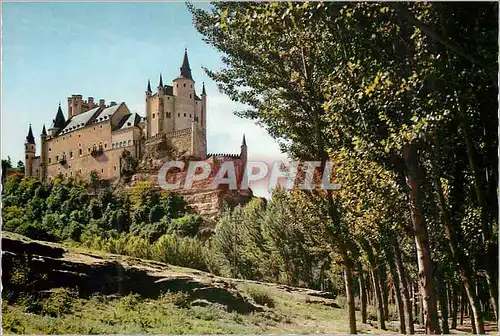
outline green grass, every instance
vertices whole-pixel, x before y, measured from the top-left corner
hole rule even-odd
[[[238,288],[251,296],[275,306],[263,312],[248,314],[230,313],[217,306],[201,307],[190,307],[186,296],[181,293],[167,293],[156,299],[144,299],[137,295],[130,295],[120,298],[111,298],[99,295],[86,299],[79,298],[73,293],[65,289],[57,289],[47,298],[38,300],[28,297],[23,298],[12,304],[3,303],[3,331],[12,334],[103,334],[108,333],[139,334],[215,334],[288,333],[304,334],[317,333],[348,333],[347,311],[311,302],[304,297],[296,294],[284,292],[274,287],[254,284],[239,284]],[[370,326],[358,324],[360,332],[374,332]]]
[[[215,307],[195,307],[189,308],[183,307],[178,295],[168,294],[156,300],[144,300],[134,294],[122,298],[108,299],[103,296],[95,296],[87,300],[66,296],[58,291],[49,298],[35,302],[24,302],[14,305],[3,304],[3,328],[5,333],[22,334],[88,334],[121,333],[131,334],[140,333],[190,334],[223,333],[227,334],[240,333],[262,333],[261,328],[252,325],[252,320],[259,317],[250,315],[243,318]]]

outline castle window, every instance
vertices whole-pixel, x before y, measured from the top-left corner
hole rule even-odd
[[[186,87],[186,86],[185,82],[183,86]]]
[[[178,84],[176,84],[176,87],[178,87]]]
[[[190,98],[192,98],[192,94],[190,94]]]
[[[180,113],[178,113],[178,117],[180,117]]]
[[[155,118],[155,114],[153,112],[152,116],[153,120]]]
[[[80,138],[81,136],[79,133],[78,137]]]
[[[59,157],[60,156],[56,155],[56,161],[59,161]]]
[[[128,140],[128,144],[131,145],[131,140]]]
[[[73,158],[73,153],[74,152],[70,151],[70,158]]]
[[[70,172],[70,176],[72,176],[73,175],[71,170]]]
[[[79,170],[79,173],[83,172],[82,171],[81,167]]]
[[[89,146],[88,150],[89,154],[91,152],[91,148]]]
[[[100,125],[101,130],[102,129],[102,125]]]
[[[28,155],[26,155],[26,159],[28,159]]]
[[[198,117],[196,115],[194,118],[195,121],[198,121]]]
[[[51,158],[49,156],[48,161],[49,165],[51,162]]]
[[[189,117],[192,118],[192,114],[190,114]]]
[[[82,150],[80,147],[79,151],[79,155],[82,156]]]
[[[190,87],[192,88],[193,87],[191,83]]]
[[[82,147],[82,145],[83,144],[79,143],[79,147]]]
[[[104,148],[107,148],[107,143],[104,143]]]
[[[71,168],[71,165],[68,165],[68,168]]]
[[[170,100],[170,97],[167,97],[167,100]]]
[[[113,168],[116,172],[117,169],[116,164],[115,166],[114,164]]]
[[[48,151],[51,152],[51,148],[49,147]]]
[[[93,130],[97,129],[95,128],[94,126]]]
[[[184,117],[186,117],[186,113],[184,113]]]
[[[101,169],[101,173],[105,172],[104,171],[104,169]]]

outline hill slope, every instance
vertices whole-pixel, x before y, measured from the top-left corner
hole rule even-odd
[[[338,305],[344,298],[334,299],[324,292],[245,280],[222,278],[204,272],[136,258],[88,251],[80,248],[64,247],[59,244],[36,241],[12,233],[2,232],[3,316],[3,328],[6,333],[64,333],[68,334],[131,333],[172,333],[176,334],[199,333],[347,333],[347,312]],[[359,332],[378,333],[371,325],[358,323]]]

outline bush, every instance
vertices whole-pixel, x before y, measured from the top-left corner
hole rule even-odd
[[[173,219],[170,224],[168,228],[168,234],[173,234],[182,237],[195,237],[197,234],[202,223],[202,218],[198,215],[194,215],[190,214],[180,218]]]
[[[273,298],[268,293],[261,289],[254,287],[248,287],[246,290],[247,294],[249,294],[255,302],[256,303],[260,305],[264,305],[270,308],[274,308],[275,306],[275,302]]]
[[[55,317],[70,313],[72,310],[74,302],[76,298],[76,293],[69,289],[65,288],[58,288],[54,289],[49,298],[42,301],[42,313]]]
[[[207,270],[203,256],[203,247],[201,242],[195,239],[189,238],[182,238],[172,235],[164,235],[155,242],[152,247],[152,251],[153,259],[155,260],[180,266],[194,268],[202,270]]]

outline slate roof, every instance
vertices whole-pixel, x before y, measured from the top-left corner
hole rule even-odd
[[[117,111],[117,109],[124,103],[121,103],[116,105],[105,108],[94,118],[93,123],[98,123],[109,119],[113,114],[113,113]]]
[[[92,109],[83,113],[76,115],[69,119],[69,121],[63,129],[59,134],[64,134],[72,131],[78,129],[85,127],[89,122],[99,111],[102,107],[100,106]]]
[[[125,115],[120,121],[117,126],[113,131],[117,131],[122,130],[136,126],[142,119],[140,115],[136,113],[130,113],[132,114]]]
[[[28,134],[26,138],[26,142],[29,144],[35,144],[35,140],[33,134],[31,125],[30,123],[29,128]]]

